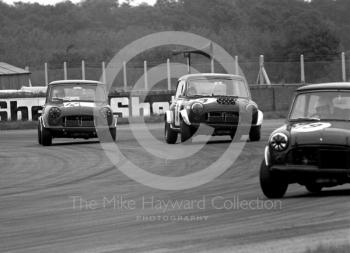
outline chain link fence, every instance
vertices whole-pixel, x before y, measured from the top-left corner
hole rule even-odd
[[[341,58],[329,61],[304,61],[305,83],[338,82],[343,81],[344,75],[347,81],[349,81],[350,73],[350,61],[345,61],[343,66]],[[264,61],[264,67],[272,84],[297,84],[302,83],[301,72],[301,63],[298,61],[282,62],[272,61]],[[124,78],[123,71],[119,72],[113,84],[113,88],[120,90],[130,90],[140,78],[144,79],[144,75],[145,71],[143,62],[131,62],[126,64],[126,84]],[[252,85],[259,83],[257,81],[260,65],[258,59],[253,61],[241,60],[239,64],[241,71],[245,76],[249,84]],[[93,63],[85,62],[85,79],[94,80],[100,80],[103,72],[102,67],[102,63]],[[207,73],[211,71],[210,59],[204,58],[195,58],[191,60],[190,66],[198,72]],[[31,82],[33,86],[44,86],[46,82],[44,64],[42,68],[30,69],[31,73]],[[63,62],[61,66],[48,66],[48,82],[64,79]],[[67,71],[67,79],[82,79],[82,66],[68,66]],[[168,88],[166,73],[160,73],[164,76],[164,80],[156,84],[152,89],[157,90],[167,90]],[[188,74],[188,61],[184,60],[175,62],[171,61],[171,65],[176,64],[182,69],[183,75]],[[147,62],[147,70],[162,64],[166,64],[166,59],[158,62],[153,61]],[[222,66],[215,62],[215,72],[220,73],[224,73]],[[175,89],[176,85],[176,78],[171,78],[171,89]],[[341,70],[345,66],[345,73]],[[113,71],[113,66],[108,67]]]

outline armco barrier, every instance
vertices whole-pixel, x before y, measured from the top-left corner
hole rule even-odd
[[[110,94],[109,99],[110,103],[115,114],[120,117],[127,118],[131,116],[146,116],[163,114],[169,107],[174,91],[153,91],[149,92],[141,91],[137,93],[119,92]],[[17,93],[15,98],[13,94],[2,94],[0,97],[0,121],[17,120],[37,120],[39,115],[38,113],[45,100],[43,94],[31,95],[27,93],[19,94]],[[288,110],[290,104],[295,90],[301,85],[274,85],[272,86],[251,86],[251,91],[253,99],[259,106],[260,110],[267,112],[280,111],[284,111]]]

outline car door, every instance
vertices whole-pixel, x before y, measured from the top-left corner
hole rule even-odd
[[[174,103],[174,122],[176,126],[179,126],[180,124],[180,113],[181,107],[184,101],[184,94],[185,86],[186,82],[184,80],[180,80],[178,84],[175,96],[173,103]]]

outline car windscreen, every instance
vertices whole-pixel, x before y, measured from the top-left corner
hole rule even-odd
[[[105,89],[102,85],[84,84],[65,84],[63,85],[56,85],[51,87],[49,97],[49,101],[52,102],[78,101],[91,102],[106,102],[107,98]]]
[[[248,88],[246,84],[243,80],[235,79],[213,78],[209,79],[197,79],[189,80],[187,90],[186,95],[190,97],[201,96],[232,96],[248,98],[249,96]]]
[[[294,101],[290,115],[290,120],[327,120],[346,121],[350,121],[350,91],[318,91],[316,92],[310,92],[304,93],[297,95]]]

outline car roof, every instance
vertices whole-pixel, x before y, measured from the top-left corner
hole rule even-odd
[[[350,91],[350,82],[335,82],[331,83],[324,83],[308,85],[300,87],[297,91],[305,91],[322,90],[330,90],[339,89],[343,89],[347,90],[348,88]]]
[[[51,85],[55,85],[60,84],[58,85],[63,85],[68,84],[66,85],[75,84],[103,84],[102,82],[91,80],[77,80],[71,79],[73,80],[60,80],[54,81],[48,84]]]
[[[228,74],[214,73],[199,73],[197,74],[188,74],[183,76],[178,79],[181,80],[185,80],[199,78],[232,78],[239,79],[243,79],[245,78],[239,75]]]

